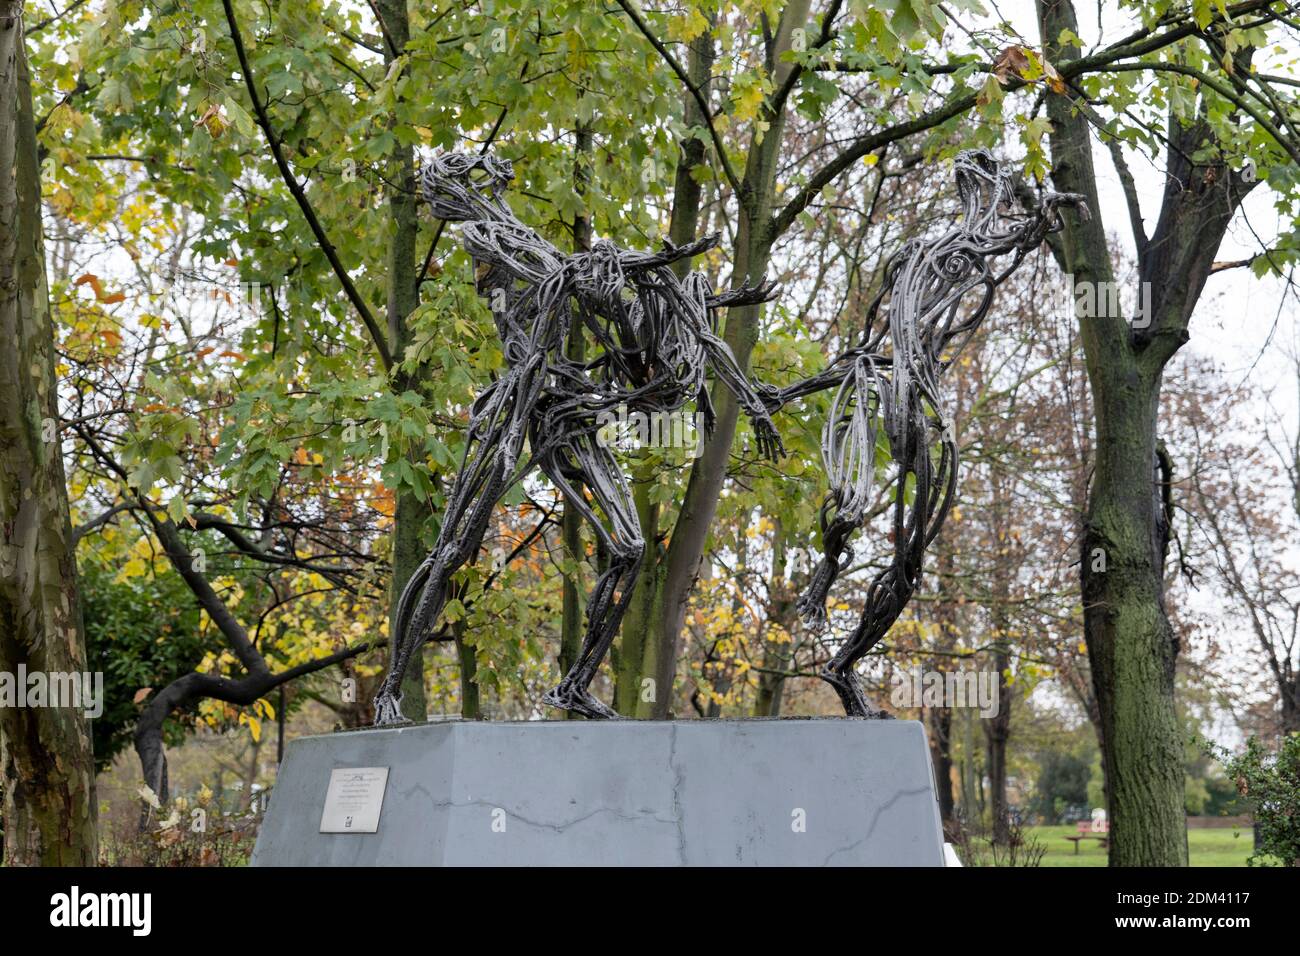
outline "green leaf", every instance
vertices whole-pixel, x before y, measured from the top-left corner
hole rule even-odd
[[[223,106],[232,123],[241,136],[252,139],[256,137],[258,132],[256,125],[251,116],[232,95],[226,95],[223,100]]]

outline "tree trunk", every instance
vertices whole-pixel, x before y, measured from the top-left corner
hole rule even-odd
[[[1010,734],[1011,712],[1011,696],[1006,674],[1010,666],[1010,656],[1005,646],[998,647],[993,656],[994,664],[998,672],[998,713],[983,721],[987,747],[988,775],[990,783],[990,805],[992,821],[992,839],[995,844],[1006,845],[1009,840],[1009,806],[1007,798],[1007,745]]]
[[[1279,692],[1281,700],[1281,705],[1279,727],[1280,734],[1284,737],[1294,733],[1300,733],[1300,681],[1293,680],[1279,682]]]
[[[85,673],[86,654],[59,431],[54,359],[54,334],[45,275],[36,138],[22,20],[22,2],[0,2],[0,342],[5,343],[0,361],[0,669],[16,680],[18,668],[51,676]],[[5,862],[11,865],[94,865],[97,860],[95,783],[91,740],[83,701],[80,706],[0,706],[0,779]]]
[[[977,751],[974,733],[974,718],[970,710],[962,709],[959,713],[962,731],[962,755],[959,765],[959,775],[961,791],[961,815],[967,827],[973,829],[978,825],[981,818],[981,812],[978,781],[979,769],[976,764]]]
[[[1099,713],[1110,822],[1110,860],[1113,865],[1186,865],[1181,738],[1174,709],[1173,668],[1176,651],[1163,605],[1163,555],[1155,540],[1154,484],[1156,415],[1159,381],[1143,375],[1132,352],[1128,325],[1123,316],[1081,314],[1079,321],[1095,414],[1095,470],[1084,518],[1081,559],[1085,637]],[[1054,180],[1058,188],[1083,193],[1094,212],[1099,212],[1089,130],[1084,116],[1072,113],[1070,102],[1062,97],[1048,97]],[[1100,215],[1088,223],[1068,224],[1062,235],[1063,265],[1079,289],[1110,289],[1115,279]],[[1073,5],[1066,0],[1040,0],[1042,32],[1050,57],[1076,56],[1078,48],[1056,48],[1062,29],[1078,30]]]
[[[763,672],[758,675],[758,687],[752,714],[756,717],[778,717],[780,713],[786,678],[785,674],[791,663],[791,643],[787,640],[769,639],[765,643],[763,655]],[[780,626],[788,640],[797,623],[797,592],[785,579],[787,571],[787,549],[784,524],[778,516],[773,521],[773,548],[771,576],[769,582],[769,593],[771,597],[773,623]]]
[[[1170,530],[1170,464],[1156,440],[1163,367],[1189,337],[1188,324],[1231,218],[1251,186],[1213,156],[1213,132],[1201,117],[1186,124],[1170,115],[1165,184],[1156,230],[1148,241],[1138,216],[1132,223],[1138,254],[1141,299],[1149,302],[1142,322],[1133,324],[1108,310],[1115,279],[1099,208],[1088,121],[1066,95],[1047,96],[1054,181],[1060,189],[1084,194],[1095,217],[1087,223],[1069,217],[1054,251],[1076,286],[1104,306],[1078,316],[1095,415],[1095,469],[1084,522],[1081,559],[1085,633],[1100,721],[1110,823],[1110,863],[1117,866],[1187,865],[1182,730],[1175,710],[1174,673],[1179,646],[1164,605],[1164,565]],[[1038,0],[1041,33],[1049,60],[1058,64],[1079,56],[1079,47],[1059,42],[1063,30],[1078,31],[1072,0]],[[1232,54],[1234,71],[1249,72],[1252,51],[1247,47]]]
[[[400,370],[411,335],[407,322],[419,302],[417,250],[418,227],[414,153],[410,146],[395,147],[386,178],[395,185],[388,188],[389,242],[387,253],[387,315],[389,347],[394,360],[394,390],[399,394],[411,388],[418,391],[427,371],[423,368],[408,372]],[[394,634],[399,598],[408,581],[427,554],[421,535],[430,515],[430,505],[413,490],[400,485],[396,494],[391,562],[392,568],[389,614],[389,634]],[[413,654],[401,683],[401,712],[406,719],[421,723],[427,716],[423,654]],[[377,0],[376,8],[399,55],[404,50],[410,36],[410,20],[405,0]],[[385,46],[385,62],[391,64],[396,56]],[[410,456],[415,464],[420,456],[417,451]]]
[[[989,486],[992,499],[989,510],[991,539],[997,558],[993,564],[990,610],[993,646],[992,661],[997,674],[997,713],[983,720],[987,749],[987,770],[990,786],[991,832],[994,845],[1005,846],[1009,843],[1010,832],[1007,793],[1007,746],[1010,734],[1012,701],[1009,673],[1012,660],[1009,638],[1012,576],[1019,565],[1011,560],[1011,550],[1014,546],[1010,533],[1011,510],[1014,506],[1012,479],[994,464],[990,466]]]
[[[1163,591],[1163,536],[1167,534],[1153,491],[1156,415],[1159,385],[1134,374],[1124,386],[1115,382],[1113,372],[1100,369],[1094,395],[1097,411],[1097,461],[1082,542],[1083,595],[1086,641],[1100,715],[1111,833],[1110,864],[1134,866],[1187,865],[1182,730],[1175,710],[1174,681],[1178,645],[1165,611]]]
[[[655,716],[658,699],[663,697],[665,714],[671,689],[652,682],[643,694],[643,678],[655,675],[658,609],[666,568],[666,552],[660,545],[660,504],[651,500],[654,473],[645,466],[638,469],[633,492],[645,548],[635,587],[622,630],[616,707],[624,716]],[[676,171],[668,237],[674,244],[685,245],[697,239],[702,190],[692,171],[705,162],[705,146],[698,138],[683,141]],[[715,57],[712,21],[710,27],[689,43],[687,71],[693,85],[707,98],[710,94],[710,78]],[[699,126],[705,121],[693,96],[684,92],[684,116],[687,126]],[[691,264],[684,259],[670,266],[680,278],[685,275]]]
[[[635,717],[641,704],[644,654],[647,636],[654,618],[653,608],[661,578],[664,551],[659,541],[659,504],[651,500],[651,491],[654,486],[654,473],[647,459],[639,462],[633,477],[633,497],[645,545],[645,554],[639,570],[634,592],[623,623],[619,648],[615,708],[622,716]]]
[[[680,639],[688,599],[695,583],[726,473],[740,408],[733,395],[718,382],[710,393],[717,418],[714,430],[692,468],[681,508],[672,533],[654,611],[654,629],[645,642],[643,673],[654,678],[655,700],[639,709],[639,716],[666,719],[670,711]],[[754,237],[754,216],[742,212],[733,285],[760,279],[767,265],[769,250],[765,243]],[[729,310],[724,336],[742,371],[748,373],[749,358],[757,337],[758,305]]]
[[[477,720],[482,718],[480,691],[476,678],[477,669],[476,648],[465,640],[465,623],[463,619],[453,623],[451,628],[458,657],[461,704],[461,717],[465,719]]]
[[[727,469],[740,408],[734,396],[717,381],[710,393],[717,418],[714,430],[694,464],[670,541],[660,587],[654,604],[655,630],[646,639],[644,672],[653,676],[657,693],[648,713],[639,710],[639,715],[663,719],[669,716],[685,608],[699,569]],[[731,283],[734,287],[762,280],[769,263],[776,165],[783,136],[785,113],[783,106],[777,113],[765,108],[760,117],[767,126],[760,141],[750,145],[738,202],[739,215]],[[806,28],[810,0],[791,0],[784,8],[769,51],[768,62],[775,88],[782,86],[792,67],[784,58],[791,49],[793,30]],[[742,372],[748,374],[750,357],[757,338],[761,306],[753,305],[728,310],[723,336]]]
[[[934,542],[935,600],[931,614],[937,629],[935,667],[940,673],[951,669],[952,654],[956,646],[956,636],[960,633],[959,622],[960,608],[958,600],[960,586],[956,572],[956,556],[951,541],[956,529],[949,524]],[[957,833],[956,802],[952,779],[953,762],[952,753],[953,711],[951,707],[940,706],[926,709],[924,716],[930,731],[930,748],[938,786],[941,817],[948,833]]]
[[[955,798],[952,781],[952,770],[953,766],[951,745],[952,735],[952,709],[946,707],[928,708],[926,714],[929,731],[929,742],[938,791],[938,801],[945,832],[951,834],[955,823]]]
[[[565,501],[561,520],[561,535],[565,555],[572,568],[563,578],[561,634],[559,665],[561,675],[567,675],[579,657],[584,631],[583,602],[586,592],[582,568],[586,559],[582,535],[583,518],[580,512]],[[585,196],[591,178],[590,159],[592,136],[589,125],[579,124],[575,130],[575,150],[573,170],[574,189],[578,196]],[[573,252],[590,251],[592,238],[592,223],[585,211],[573,218]],[[576,322],[571,329],[566,346],[566,356],[571,361],[582,364],[586,355],[584,327]],[[583,495],[583,484],[575,477],[570,479],[575,491]],[[565,710],[563,719],[575,719],[577,715]]]

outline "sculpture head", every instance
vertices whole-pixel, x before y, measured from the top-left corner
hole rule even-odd
[[[1089,218],[1089,209],[1082,195],[1039,189],[1038,210],[1028,209],[1029,217],[1016,212],[1017,200],[1013,176],[985,149],[963,150],[955,159],[954,170],[963,211],[962,231],[987,238],[1017,238],[1017,245],[1025,249],[1036,246],[1047,233],[1058,231],[1061,226],[1059,209],[1063,207],[1073,207],[1083,221]]]
[[[604,315],[612,315],[616,301],[620,300],[627,288],[627,282],[620,260],[620,249],[608,239],[597,239],[588,252],[575,255],[572,260],[576,266],[574,280],[577,290]]]
[[[1005,171],[987,148],[961,151],[955,159],[954,170],[964,215],[963,229],[977,232],[988,232],[998,217],[1007,214],[1015,204],[1015,197],[1011,175]]]
[[[514,178],[512,163],[490,153],[478,154],[452,152],[437,155],[421,168],[419,178],[420,188],[435,217],[449,221],[463,221],[486,217],[482,216],[483,209],[499,203],[501,196]]]

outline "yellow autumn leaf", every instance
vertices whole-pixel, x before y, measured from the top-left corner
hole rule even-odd
[[[148,567],[145,561],[138,557],[133,557],[124,564],[118,574],[117,579],[120,581],[142,576],[147,572]]]
[[[735,119],[744,122],[750,121],[757,116],[765,98],[764,80],[759,76],[748,74],[742,76],[734,82],[732,94],[733,114]]]
[[[668,25],[668,34],[670,39],[677,42],[688,42],[706,31],[710,25],[699,9],[692,8],[688,14],[670,19]]]

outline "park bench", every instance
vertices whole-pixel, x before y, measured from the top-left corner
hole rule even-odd
[[[1080,842],[1086,839],[1098,839],[1103,849],[1108,848],[1108,822],[1102,822],[1099,829],[1094,829],[1094,824],[1088,821],[1079,821],[1077,825],[1077,831],[1075,835],[1068,835],[1063,838],[1073,842],[1075,854],[1078,855]]]

